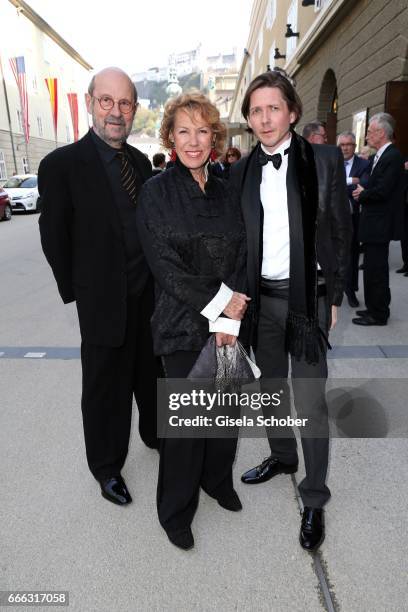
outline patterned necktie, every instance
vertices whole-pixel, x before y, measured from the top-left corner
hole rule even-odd
[[[278,153],[271,155],[266,154],[261,148],[258,155],[258,160],[261,166],[265,166],[268,162],[272,162],[275,169],[279,169],[282,163],[282,154]]]
[[[122,185],[128,194],[130,199],[133,204],[136,204],[137,200],[137,196],[139,184],[138,178],[134,168],[126,152],[122,150],[117,152],[117,158],[119,159],[121,166],[120,165],[121,179]]]

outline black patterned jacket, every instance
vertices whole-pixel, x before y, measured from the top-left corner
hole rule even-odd
[[[144,252],[155,279],[155,308],[152,320],[152,330],[156,355],[166,355],[178,350],[201,350],[209,334],[209,321],[200,313],[216,294],[223,281],[231,290],[246,292],[246,242],[244,226],[241,216],[239,198],[224,181],[212,175],[210,170],[204,193],[187,168],[178,161],[173,167],[146,182],[139,196],[137,210],[138,230]]]

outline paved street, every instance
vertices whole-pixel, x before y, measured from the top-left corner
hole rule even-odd
[[[269,454],[266,439],[241,439],[235,469],[235,484],[244,506],[242,513],[228,513],[203,493],[193,525],[196,547],[187,554],[170,545],[156,518],[155,497],[158,453],[142,447],[134,424],[128,459],[123,474],[135,501],[124,509],[104,501],[85,463],[80,406],[81,375],[78,349],[80,341],[74,306],[63,306],[40,247],[37,216],[14,216],[10,223],[0,223],[0,489],[1,493],[0,552],[0,590],[69,590],[70,610],[81,612],[190,612],[194,611],[253,612],[316,612],[327,609],[348,612],[402,612],[406,610],[408,532],[406,527],[408,442],[389,426],[397,411],[380,397],[363,408],[368,424],[384,415],[382,432],[390,438],[332,440],[329,485],[333,495],[326,512],[327,536],[319,554],[313,557],[298,546],[299,512],[296,485],[303,477],[303,466],[293,479],[283,475],[253,489],[240,483],[239,474]],[[399,244],[393,243],[390,258],[392,298],[390,325],[383,327],[361,328],[351,324],[352,311],[347,304],[341,309],[339,325],[330,338],[334,347],[329,363],[331,377],[357,379],[406,378],[408,361],[408,279],[394,272],[401,262]],[[338,410],[351,411],[352,405],[344,401]]]

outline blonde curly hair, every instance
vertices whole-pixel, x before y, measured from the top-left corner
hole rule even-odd
[[[223,153],[227,132],[225,124],[220,119],[220,114],[217,108],[205,95],[198,91],[192,91],[180,95],[167,101],[164,110],[164,114],[159,133],[162,146],[167,149],[171,149],[173,145],[170,135],[174,127],[175,117],[178,110],[185,110],[193,121],[194,116],[194,112],[198,111],[211,130],[215,138],[215,142],[214,146],[219,156]]]

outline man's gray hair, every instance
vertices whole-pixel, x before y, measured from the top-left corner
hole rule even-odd
[[[323,123],[319,121],[315,121],[313,122],[308,123],[303,127],[302,136],[307,139],[313,134],[315,134],[319,133],[320,128],[325,127]]]
[[[369,120],[369,124],[376,122],[380,128],[384,129],[387,136],[390,140],[393,138],[395,129],[395,119],[389,113],[381,112],[372,116]]]
[[[352,138],[354,144],[356,144],[356,137],[354,133],[352,131],[348,130],[349,131],[345,131],[339,134],[337,138],[337,145],[339,145],[339,139],[342,137]]]
[[[95,80],[97,76],[97,74],[96,74],[92,76],[92,77],[88,87],[88,93],[92,98],[95,87]],[[134,82],[132,81],[131,80],[132,91],[135,103],[137,102],[138,96],[136,87]]]

